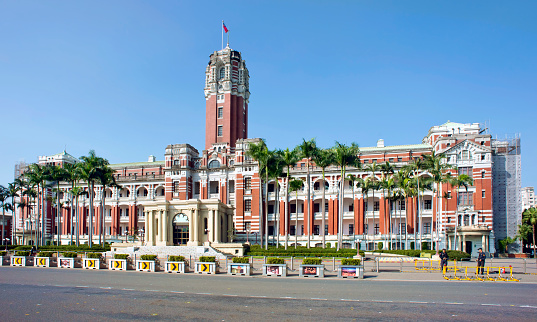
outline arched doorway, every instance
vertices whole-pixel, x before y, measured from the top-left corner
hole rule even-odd
[[[182,245],[186,245],[189,240],[189,223],[188,218],[185,214],[181,213],[175,216],[173,220],[173,244],[177,246]]]

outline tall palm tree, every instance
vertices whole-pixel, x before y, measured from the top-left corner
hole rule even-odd
[[[440,211],[439,204],[441,193],[441,185],[444,181],[444,177],[445,171],[453,167],[446,162],[445,161],[446,157],[444,153],[436,153],[433,149],[432,153],[424,156],[425,169],[430,173],[432,177],[435,184],[436,200],[436,246],[435,248],[438,255],[439,231],[439,223],[441,223],[441,219],[439,215]],[[431,246],[433,242],[431,233]]]
[[[345,174],[347,166],[354,166],[360,169],[360,164],[358,158],[359,148],[357,144],[353,142],[349,147],[336,141],[334,148],[333,146],[335,164],[339,166],[341,171],[340,176],[340,197],[339,201],[340,207],[339,206],[338,227],[338,239],[337,250],[341,249],[343,230],[343,208],[344,190]]]
[[[414,227],[419,227],[416,229],[414,229],[414,241],[416,241],[418,237],[417,233],[419,233],[418,249],[421,250],[422,248],[422,217],[420,203],[420,178],[422,170],[425,168],[425,163],[421,157],[416,157],[412,162],[404,167],[409,170],[416,181],[416,199],[417,197],[416,206],[416,210],[418,222],[416,223],[414,219]]]
[[[16,178],[13,183],[9,183],[7,188],[8,192],[8,196],[11,197],[11,203],[13,210],[12,221],[11,238],[12,244],[15,244],[15,238],[16,218],[17,218],[15,214],[16,207],[15,206],[15,198],[19,196],[18,192],[20,191],[23,184],[23,182],[20,178]]]
[[[17,204],[17,207],[18,209],[19,207],[22,220],[22,245],[25,245],[26,238],[25,237],[25,228],[24,215],[25,209],[29,209],[30,205],[23,199]]]
[[[355,176],[354,174],[348,174],[347,177],[351,186],[352,186],[352,195],[353,215],[353,220],[354,220],[356,212],[356,210],[354,206],[355,192],[355,187],[357,183],[360,178]],[[353,243],[355,244],[356,242],[356,228],[353,229]]]
[[[334,153],[332,149],[318,149],[316,154],[314,155],[313,160],[315,162],[316,166],[321,168],[322,172],[322,222],[321,224],[322,228],[322,246],[324,249],[326,245],[325,238],[325,225],[326,208],[325,204],[326,200],[325,192],[326,194],[325,181],[325,172],[326,168],[335,163]]]
[[[302,180],[297,179],[293,179],[289,184],[289,190],[293,192],[294,191],[296,195],[295,196],[295,212],[296,210],[295,217],[295,250],[297,247],[298,238],[297,240],[298,233],[298,213],[299,215],[298,208],[298,191],[303,188],[303,184]]]
[[[362,222],[362,226],[364,237],[368,234],[367,223],[366,219],[367,217],[367,197],[368,193],[371,188],[370,178],[365,178],[365,179],[358,177],[356,180],[356,185],[361,189],[363,206],[362,207],[364,215],[363,214]],[[364,242],[366,246],[366,251],[367,249],[367,243],[365,239]]]
[[[83,161],[80,166],[80,174],[82,179],[87,182],[89,190],[89,220],[88,243],[89,247],[92,247],[93,243],[92,239],[94,232],[93,222],[94,214],[94,185],[96,180],[98,180],[99,172],[102,166],[107,165],[108,161],[96,155],[94,150],[90,150],[88,156],[82,156],[80,159]]]
[[[379,186],[377,179],[375,175],[376,172],[380,171],[380,167],[376,162],[372,162],[374,163],[369,164],[365,167],[365,171],[370,172],[371,179],[369,185],[370,190],[373,192],[372,199],[373,197],[373,235],[376,235],[375,228],[375,211],[374,207],[375,199],[375,190],[378,190]],[[374,243],[374,250],[376,249],[377,245],[378,244]],[[379,220],[379,227],[380,225],[380,218]],[[380,217],[380,212],[379,215]]]
[[[268,172],[266,169],[268,161],[270,154],[264,140],[260,140],[260,142],[256,143],[250,143],[246,152],[246,156],[250,157],[258,162],[260,183],[259,195],[260,205],[259,209],[260,209],[259,223],[260,229],[261,243],[263,246],[263,233],[265,233],[265,249],[268,249],[268,189],[265,189],[265,209],[263,215],[263,172],[265,175],[265,184],[269,185],[268,184]],[[263,217],[265,219],[265,223],[263,226]]]
[[[383,176],[379,184],[382,189],[385,207],[384,208],[387,215],[385,219],[385,223],[384,228],[385,228],[385,232],[389,234],[390,242],[390,248],[392,242],[391,215],[391,209],[390,205],[393,198],[392,192],[395,187],[395,184],[393,176],[387,176],[387,174],[383,173]],[[386,194],[387,191],[387,196]]]
[[[2,241],[2,245],[5,245],[5,232],[4,232],[6,227],[5,222],[5,211],[10,209],[9,203],[7,202],[9,197],[9,192],[7,188],[1,185],[0,186],[0,208],[2,208],[2,235],[1,233]]]
[[[281,157],[282,164],[286,169],[286,181],[285,210],[284,208],[285,214],[284,220],[285,230],[285,249],[288,249],[288,238],[289,216],[289,201],[290,167],[294,167],[299,160],[298,153],[295,149],[290,151],[288,147],[286,149],[282,151]]]
[[[61,200],[60,182],[65,181],[68,177],[68,173],[63,167],[59,166],[54,166],[50,168],[50,179],[56,183],[56,190],[57,196],[56,198],[57,204],[56,208],[57,210],[56,214],[57,218],[57,244],[60,245],[61,243],[61,236],[62,232],[61,225],[61,208],[60,204]]]
[[[106,189],[107,187],[114,188],[122,188],[117,183],[114,176],[115,171],[109,167],[107,160],[99,170],[98,175],[98,182],[102,185],[102,190],[100,218],[100,229],[101,234],[99,236],[99,242],[104,248],[105,244],[105,220],[104,213],[105,209]]]
[[[76,185],[80,179],[80,173],[79,166],[75,163],[67,163],[63,165],[66,172],[66,179],[71,185],[71,190],[75,188],[75,184]],[[70,193],[71,196],[70,201],[70,244],[73,244],[74,227],[74,223],[75,205],[74,195]]]
[[[80,225],[79,204],[79,197],[82,196],[87,196],[88,192],[82,187],[78,186],[74,186],[69,192],[74,198],[76,207],[75,208],[75,212],[76,225],[74,230],[76,231],[76,245],[79,246],[79,237]]]
[[[29,181],[26,181],[27,185],[25,190],[23,191],[22,195],[26,197],[28,201],[26,206],[27,210],[27,216],[29,220],[30,226],[30,239],[36,246],[37,242],[37,233],[33,229],[33,218],[35,214],[31,210],[35,208],[36,202],[36,198],[39,196],[34,186],[30,185]],[[25,239],[24,233],[26,225],[25,224],[25,220],[23,217],[23,239]],[[24,218],[24,213],[23,216]]]
[[[28,177],[31,184],[35,185],[38,191],[38,217],[36,225],[36,229],[40,226],[41,230],[37,229],[37,234],[40,234],[40,236],[37,240],[37,246],[45,244],[45,231],[46,227],[47,209],[45,206],[47,183],[50,177],[50,166],[46,165],[45,166],[41,166],[37,164],[31,164],[29,167],[29,171],[25,173]]]
[[[313,227],[313,214],[311,210],[311,201],[310,203],[311,195],[311,189],[310,166],[311,159],[312,159],[316,153],[317,148],[315,139],[313,138],[308,141],[307,142],[304,138],[302,143],[297,148],[299,152],[302,159],[306,159],[307,169],[306,185],[307,189],[307,216],[308,220],[307,235],[308,235],[307,248],[310,248],[311,231]],[[304,215],[304,223],[305,221],[306,212]]]
[[[523,213],[523,218],[524,222],[532,227],[533,243],[533,250],[534,258],[537,258],[536,247],[536,236],[535,229],[537,225],[537,209],[534,207],[530,207],[532,208],[526,209]]]
[[[277,242],[276,244],[279,248],[279,228],[280,224],[279,215],[279,179],[282,175],[284,164],[283,166],[282,159],[282,153],[281,150],[269,151],[270,155],[267,166],[268,173],[268,177],[275,180],[274,187],[275,192],[274,215],[274,231],[277,237]],[[273,235],[273,242],[274,240],[274,233]]]
[[[449,184],[453,187],[457,187],[456,194],[455,192],[456,198],[456,203],[455,201],[456,206],[455,221],[456,219],[455,232],[455,238],[454,236],[455,244],[455,250],[458,250],[457,233],[457,228],[459,224],[458,215],[459,201],[459,191],[461,187],[461,186],[465,188],[466,192],[468,192],[468,187],[472,185],[473,185],[473,179],[469,176],[465,174],[462,174],[457,176],[450,179]]]
[[[389,208],[389,202],[388,202],[390,198],[386,198],[386,191],[387,187],[384,187],[388,184],[387,179],[389,175],[394,173],[394,168],[392,164],[388,161],[387,161],[380,165],[380,170],[382,174],[381,181],[379,184],[380,188],[382,188],[384,206],[385,218],[385,222],[384,227],[386,232],[390,231],[390,237],[391,235],[391,230],[389,226],[391,223],[391,212]],[[390,193],[388,193],[388,197],[390,197]],[[393,180],[392,185],[393,187]]]

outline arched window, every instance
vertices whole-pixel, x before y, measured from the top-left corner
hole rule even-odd
[[[220,162],[217,160],[212,160],[211,162],[210,160],[208,167],[209,169],[218,168],[220,167]]]
[[[225,75],[225,67],[222,67],[219,71],[219,80],[224,79]]]

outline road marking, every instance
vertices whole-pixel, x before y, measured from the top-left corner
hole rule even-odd
[[[328,299],[320,298],[311,298],[311,300],[326,300]]]
[[[172,293],[184,294],[184,292],[180,291],[169,291]]]
[[[239,295],[231,294],[221,294],[224,296],[234,296],[235,297]]]
[[[451,302],[447,302],[444,304],[455,305],[462,305],[465,303]]]
[[[145,290],[143,291],[150,292],[160,292],[160,290]]]
[[[372,302],[387,303],[391,303],[394,301],[382,300],[372,300]]]
[[[499,304],[480,304],[483,306],[502,306]]]
[[[136,289],[130,289],[124,288],[122,290],[133,291]]]
[[[74,287],[81,288],[87,288],[90,286],[76,286]]]
[[[203,295],[211,295],[211,293],[196,293],[194,294]]]
[[[424,304],[428,304],[428,302],[420,301],[409,301],[409,303],[413,303]]]
[[[286,299],[296,299],[296,297],[291,297],[287,296],[285,297],[281,297],[279,298]]]
[[[532,306],[527,305],[523,306],[519,306],[522,308],[537,308],[537,306]]]
[[[111,287],[100,287],[100,289],[111,289]]]
[[[263,298],[266,298],[268,296],[255,295],[253,295],[249,297]]]
[[[358,302],[361,300],[351,299],[341,299],[341,301],[353,301]]]

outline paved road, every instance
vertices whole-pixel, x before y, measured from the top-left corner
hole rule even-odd
[[[146,319],[253,320],[336,320],[369,319],[436,320],[440,319],[534,320],[537,315],[537,282],[510,283],[504,282],[466,282],[444,281],[435,274],[419,273],[409,274],[393,273],[379,274],[374,278],[359,280],[343,280],[334,278],[314,279],[291,277],[284,278],[240,277],[222,275],[204,276],[191,274],[177,275],[158,273],[123,272],[102,270],[96,271],[25,267],[0,267],[0,302],[3,306],[0,315],[2,321],[17,321],[26,318],[34,320],[93,320],[97,319],[118,320]]]

